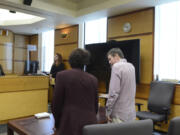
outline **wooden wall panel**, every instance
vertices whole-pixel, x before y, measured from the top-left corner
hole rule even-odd
[[[71,69],[71,67],[68,61],[66,59],[64,62],[63,60],[65,67],[65,69]]]
[[[62,56],[64,60],[68,60],[69,56],[73,49],[74,51],[75,47],[76,49],[78,45],[76,44],[68,44],[70,45],[65,45],[55,46],[55,53],[60,53]]]
[[[27,44],[30,44],[30,40],[30,36],[21,35],[17,34],[12,33],[14,32],[8,31],[8,35],[6,36],[7,35],[0,36],[0,64],[2,64],[4,69],[5,73],[9,74],[16,73],[20,75],[24,72],[24,62],[27,58]],[[37,43],[38,36],[31,36],[32,41],[31,42],[33,43]],[[37,51],[36,54],[32,54],[33,56],[33,60],[37,58]]]
[[[37,50],[36,51],[32,51],[30,54],[30,60],[32,60],[37,61],[38,59],[38,35],[34,35],[30,36],[30,44],[35,45],[36,45]]]
[[[47,111],[47,90],[37,90],[35,91],[27,91],[17,92],[11,93],[13,92],[7,93],[1,93],[0,96],[0,101],[5,103],[7,104],[1,104],[0,107],[1,107],[0,114],[2,114],[1,117],[0,122],[3,121],[10,119],[14,119],[17,118],[30,116],[36,113],[45,112]],[[40,101],[42,102],[39,102]]]
[[[136,98],[147,99],[148,99],[149,96],[150,84],[137,84],[136,89]]]
[[[12,60],[12,56],[13,48],[12,43],[8,43],[4,44],[0,44],[0,60],[3,60],[1,59],[6,60]]]
[[[0,123],[2,123],[10,119],[16,119],[21,117],[25,117],[34,115],[36,113],[47,111],[48,107],[48,98],[47,100],[48,95],[49,81],[49,77],[41,76],[10,76],[0,77],[0,109]]]
[[[101,93],[106,93],[106,83],[103,81],[98,80],[98,92]]]
[[[27,61],[27,45],[28,45],[30,40],[29,36],[22,35],[16,34],[14,36],[14,63],[13,61],[14,65],[13,63],[14,68],[14,72],[15,74],[22,75],[24,72],[24,63],[26,59]]]
[[[180,105],[180,85],[176,85],[176,87],[174,95],[173,103],[179,105]]]
[[[122,15],[115,17],[109,18],[108,21],[108,38],[116,37],[121,36],[125,36],[137,34],[150,33],[154,32],[153,31],[153,18],[154,16],[153,11],[154,13],[153,9],[148,9],[140,12],[136,12],[128,14]],[[127,22],[131,23],[132,27],[132,28],[131,32],[127,33],[123,32],[123,25]]]
[[[26,48],[28,47],[25,45],[29,44],[30,38],[29,40],[29,36],[21,35],[15,34],[14,39],[15,37],[14,43],[15,47],[19,47]]]
[[[12,60],[0,60],[0,64],[1,64],[6,75],[7,74],[11,74],[13,70]]]
[[[10,31],[8,31],[8,35],[1,35],[0,38],[0,63],[3,67],[3,69],[6,75],[7,74],[11,74],[13,71],[12,58],[13,60],[13,41],[14,43],[13,33]]]
[[[21,75],[25,74],[24,73],[24,69],[25,63],[20,61],[14,61],[14,74]]]
[[[71,26],[66,28],[61,29],[57,29],[55,32],[55,42],[56,46],[58,44],[64,44],[68,43],[66,44],[77,42],[78,40],[78,25],[73,25],[75,26]],[[63,33],[67,33],[67,37],[66,38],[62,38],[62,34],[65,34]]]
[[[16,48],[15,46],[14,51],[14,59],[15,61],[19,61],[24,62],[26,59],[27,61],[27,49],[23,48]]]

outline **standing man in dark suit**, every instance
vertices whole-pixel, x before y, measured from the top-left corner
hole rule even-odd
[[[56,129],[55,134],[58,135],[82,135],[82,129],[84,125],[93,124],[97,123],[96,114],[98,111],[98,96],[97,91],[98,83],[96,78],[92,75],[88,73],[83,71],[84,65],[88,65],[90,56],[89,52],[83,49],[75,49],[71,54],[69,58],[69,62],[72,68],[71,70],[65,70],[58,73],[56,79],[55,90],[53,94],[52,108],[52,112],[54,116],[55,120],[55,127]]]

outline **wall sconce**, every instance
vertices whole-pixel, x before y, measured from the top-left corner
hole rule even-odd
[[[68,34],[69,33],[61,33],[61,38],[67,38]]]
[[[0,36],[8,36],[8,30],[6,30],[0,29]]]

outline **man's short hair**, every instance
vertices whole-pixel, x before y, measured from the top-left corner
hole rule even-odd
[[[121,58],[124,58],[124,55],[121,49],[119,48],[113,48],[109,50],[107,54],[108,57],[110,55],[114,57],[116,54]]]
[[[82,49],[78,48],[78,49],[73,50],[69,57],[69,62],[72,68],[78,68],[82,69],[85,67],[83,66],[89,64],[90,58],[90,52],[84,49]]]

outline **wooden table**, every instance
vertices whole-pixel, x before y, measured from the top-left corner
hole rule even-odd
[[[10,120],[8,123],[8,135],[14,135],[14,131],[18,133],[20,135],[50,135],[54,134],[53,128],[54,126],[54,119],[52,114],[51,113],[50,118],[36,119],[34,116],[20,119],[14,120]],[[106,123],[107,121],[106,117],[105,116],[105,108],[101,107],[100,107],[97,115],[98,123]]]
[[[25,118],[14,120],[9,121],[8,124],[8,135],[14,135],[14,131],[21,135],[51,135],[55,132],[53,131],[54,123],[53,114],[52,116],[51,114],[50,118],[48,118],[38,119],[33,116],[31,117]]]

